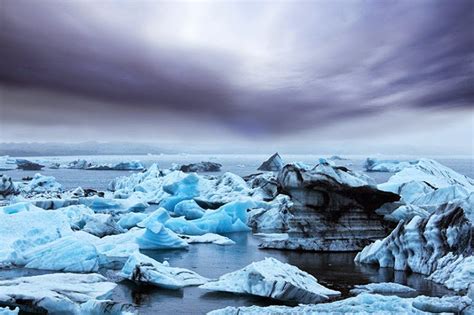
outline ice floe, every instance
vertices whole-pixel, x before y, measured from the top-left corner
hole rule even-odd
[[[19,189],[18,191],[17,187],[10,177],[6,175],[1,175],[0,178],[0,197],[5,198],[19,194]]]
[[[319,284],[316,278],[292,265],[283,263],[273,258],[266,258],[266,259],[249,265],[240,270],[223,275],[216,281],[210,281],[199,288],[216,291],[222,291],[243,294],[241,293],[267,297],[284,301],[290,301],[304,303],[315,303],[328,300],[331,297],[340,295],[340,292],[329,289]]]
[[[209,280],[188,269],[172,267],[168,264],[158,262],[149,257],[137,252],[130,256],[121,271],[119,275],[140,284],[148,284],[167,289],[179,289],[188,286],[194,286],[206,283]]]
[[[399,294],[416,292],[416,290],[407,286],[396,283],[390,282],[385,282],[381,283],[371,283],[363,285],[356,285],[350,292],[354,294],[366,293],[387,294]]]
[[[231,245],[235,244],[235,242],[227,237],[220,235],[212,233],[205,233],[207,234],[199,235],[180,235],[181,238],[185,240],[188,244],[201,243],[211,243],[219,245]]]
[[[416,314],[420,315],[420,311],[412,306],[413,299],[402,298],[397,296],[387,296],[376,294],[363,293],[359,295],[335,302],[295,306],[297,307],[281,306],[275,306],[261,307],[257,306],[243,307],[228,307],[210,312],[207,315],[259,315],[268,314],[277,315],[296,314],[301,315],[324,314]]]
[[[25,185],[20,185],[19,189],[24,193],[29,194],[54,193],[58,193],[63,191],[62,185],[56,181],[56,179],[52,176],[45,176],[38,173],[33,176],[35,177]]]
[[[86,302],[94,301],[98,302],[107,297],[110,291],[116,287],[115,283],[109,282],[102,276],[98,274],[55,273],[43,275],[26,277],[22,277],[10,280],[0,280],[0,303],[14,307],[18,306],[20,309],[31,312],[48,312],[48,314],[74,314],[81,315],[85,313],[83,307]]]
[[[195,172],[219,172],[221,169],[222,165],[218,163],[212,162],[201,162],[197,163],[193,163],[185,165],[180,165],[179,170],[186,173]]]
[[[411,161],[388,160],[381,160],[373,158],[367,158],[364,164],[365,171],[374,172],[398,172],[402,170],[407,167],[411,166],[419,162],[417,160]]]

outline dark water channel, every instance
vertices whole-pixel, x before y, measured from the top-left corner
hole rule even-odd
[[[226,235],[237,242],[233,246],[222,246],[211,244],[192,244],[188,250],[143,251],[148,255],[159,261],[168,260],[171,266],[187,268],[209,278],[217,278],[224,274],[241,268],[255,261],[259,261],[267,257],[274,257],[284,262],[294,265],[316,277],[320,283],[328,287],[342,292],[342,298],[350,296],[349,290],[356,284],[365,284],[373,282],[395,282],[409,286],[417,290],[417,294],[433,296],[440,296],[453,293],[445,288],[430,281],[425,280],[425,276],[417,274],[410,274],[403,272],[396,272],[389,268],[380,268],[363,265],[357,265],[352,261],[357,253],[321,253],[271,250],[258,250],[259,239],[249,233],[233,233]],[[114,300],[118,300],[136,304],[140,314],[204,314],[209,311],[229,306],[272,305],[281,304],[272,300],[263,298],[225,293],[211,292],[194,287],[189,287],[178,291],[158,289],[151,287],[140,287],[128,282],[123,282],[114,290]]]

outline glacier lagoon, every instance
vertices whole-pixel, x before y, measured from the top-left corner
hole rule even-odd
[[[57,156],[23,157],[28,160],[42,162],[46,165],[41,171],[31,171],[15,170],[0,171],[18,181],[27,176],[31,177],[39,172],[43,175],[53,176],[67,189],[73,189],[79,186],[101,190],[107,189],[109,182],[117,177],[126,175],[137,171],[96,170],[54,169],[47,168],[49,163],[64,163],[76,160],[78,158],[99,163],[117,164],[123,161],[139,160],[147,167],[156,162],[161,168],[169,168],[174,164],[185,164],[203,161],[209,161],[221,163],[222,167],[221,171],[207,174],[220,174],[226,172],[231,172],[243,176],[258,172],[257,167],[269,156],[261,154],[247,154],[243,155],[231,154],[220,155],[216,154],[165,154],[163,155],[142,155],[120,156],[115,155],[91,156]],[[446,157],[433,157],[441,163],[464,175],[474,178],[474,159],[460,156]],[[364,170],[364,163],[367,156],[357,155],[342,156],[348,160],[335,160],[336,165],[344,165],[356,171]],[[316,163],[321,156],[317,155],[285,155],[285,161],[299,161],[310,164]],[[382,172],[369,172],[368,174],[379,183],[386,181],[394,173]],[[410,156],[388,156],[392,159],[410,159]]]
[[[185,268],[195,272],[206,278],[215,279],[224,274],[242,268],[251,263],[267,257],[273,257],[297,267],[315,276],[321,284],[330,289],[341,291],[341,296],[335,299],[342,299],[351,296],[349,292],[356,285],[378,282],[393,282],[406,285],[416,290],[415,294],[407,294],[409,298],[417,295],[436,296],[443,296],[456,294],[443,286],[426,279],[425,275],[403,271],[396,271],[392,269],[354,263],[356,252],[325,253],[319,252],[284,251],[257,248],[260,241],[258,237],[249,232],[224,234],[236,243],[230,246],[221,246],[214,244],[190,244],[187,250],[141,250],[147,255],[157,261],[168,261],[171,266]],[[249,295],[236,295],[220,292],[208,292],[195,287],[186,287],[178,291],[134,284],[129,282],[120,282],[116,288],[111,291],[112,301],[135,304],[138,313],[152,313],[157,311],[165,313],[203,314],[210,311],[230,306],[264,306],[284,304],[282,302]],[[241,176],[256,173],[256,169],[266,157],[261,155],[250,156],[226,155],[175,155],[163,156],[100,156],[80,157],[99,163],[116,163],[126,160],[141,160],[147,168],[155,161],[162,168],[169,168],[174,163],[182,164],[209,160],[223,164],[221,172],[209,173],[214,176],[229,171]],[[66,190],[75,188],[79,186],[98,190],[106,190],[110,181],[119,176],[128,176],[136,171],[52,169],[45,167],[40,173],[44,175],[53,176]],[[462,174],[473,177],[472,159],[451,158],[453,159],[436,159],[445,165]],[[12,279],[20,276],[40,274],[48,272],[22,268],[0,269],[0,279]],[[359,171],[364,171],[364,159],[359,157],[348,160],[334,160],[335,164]],[[59,163],[71,161],[78,157],[29,157],[28,159],[46,164],[52,162]],[[32,176],[39,171],[8,170],[1,173],[11,176],[14,181],[20,181],[23,177]],[[286,161],[297,161],[312,165],[320,162],[319,156],[285,156]],[[393,174],[389,172],[363,172],[379,183],[385,183]],[[151,205],[144,213],[150,213],[157,209],[157,205]],[[99,271],[107,276],[107,268]]]

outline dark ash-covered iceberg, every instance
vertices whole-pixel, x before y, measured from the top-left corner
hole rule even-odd
[[[197,163],[193,163],[185,165],[180,166],[179,170],[186,173],[195,172],[219,172],[221,169],[222,165],[218,163],[212,162],[201,162]]]
[[[260,247],[266,248],[295,249],[321,251],[348,251],[361,249],[375,240],[385,237],[389,231],[384,222],[383,217],[376,214],[375,210],[385,203],[399,200],[399,196],[395,194],[378,190],[371,179],[362,174],[351,171],[344,167],[335,167],[325,164],[319,164],[311,170],[294,164],[288,164],[279,172],[277,180],[279,193],[291,196],[292,207],[281,211],[289,211],[290,215],[285,216],[289,221],[282,225],[288,228],[284,231],[275,231],[288,233],[288,237],[264,240]],[[258,232],[259,226],[257,222],[256,227]]]
[[[16,161],[17,167],[18,169],[27,170],[40,170],[45,166],[28,160],[22,159],[17,159]]]
[[[283,168],[284,164],[282,159],[278,153],[274,153],[270,158],[261,164],[258,168],[258,170],[265,171],[279,171]]]

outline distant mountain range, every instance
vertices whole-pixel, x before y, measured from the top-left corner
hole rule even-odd
[[[168,154],[176,153],[176,151],[165,147],[153,144],[135,143],[123,143],[119,142],[109,143],[92,142],[72,143],[59,143],[54,142],[42,143],[0,143],[0,155],[21,156],[48,156],[91,155],[130,155],[157,154],[163,153]]]

